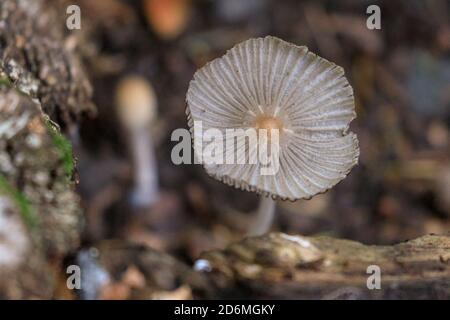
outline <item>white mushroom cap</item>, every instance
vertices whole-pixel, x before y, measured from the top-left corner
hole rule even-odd
[[[203,132],[210,128],[216,128],[224,132],[226,128],[266,128],[270,130],[275,127],[280,129],[279,150],[279,171],[274,175],[260,175],[260,164],[204,164],[206,171],[215,178],[233,186],[278,198],[294,200],[303,198],[308,199],[331,188],[345,177],[357,162],[359,154],[358,142],[355,134],[347,132],[349,124],[355,117],[353,90],[346,79],[342,68],[308,51],[307,47],[294,45],[277,38],[269,36],[264,38],[252,39],[242,42],[230,50],[222,57],[214,60],[196,72],[187,92],[187,104],[188,122],[195,140],[201,132],[196,132],[193,128],[194,121],[202,120]]]
[[[157,100],[153,88],[148,80],[143,77],[135,75],[125,77],[119,83],[116,90],[116,103],[119,119],[125,127],[130,129],[137,128],[141,128],[147,126],[156,117]]]

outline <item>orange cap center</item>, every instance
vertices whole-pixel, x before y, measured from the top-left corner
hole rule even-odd
[[[258,136],[259,134],[259,130],[262,129],[266,129],[267,131],[267,135],[269,140],[271,139],[272,131],[273,130],[277,130],[279,135],[280,135],[283,128],[283,126],[281,122],[278,118],[272,116],[262,115],[258,116],[255,120],[254,125],[257,130]]]

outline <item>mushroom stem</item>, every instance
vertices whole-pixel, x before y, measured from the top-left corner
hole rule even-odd
[[[252,226],[249,233],[250,236],[258,236],[263,234],[267,232],[270,228],[274,217],[275,209],[275,202],[270,196],[264,197],[263,195],[260,199],[260,202],[257,214],[255,220],[256,220]]]
[[[148,131],[145,127],[141,128],[135,128],[130,132],[131,138],[131,148],[134,165],[134,188],[132,198],[134,204],[139,207],[146,207],[151,205],[157,201],[159,192],[158,180],[158,176],[154,151],[152,140]]]

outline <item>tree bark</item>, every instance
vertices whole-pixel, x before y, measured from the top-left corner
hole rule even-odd
[[[54,289],[53,277],[65,255],[79,246],[80,234],[83,220],[79,199],[74,190],[74,183],[72,179],[73,159],[70,145],[48,118],[40,110],[40,105],[15,89],[2,85],[0,89],[0,298],[51,298]]]
[[[66,31],[65,20],[65,8],[59,6],[60,2],[39,0],[30,1],[2,0],[0,4],[0,74],[9,79],[14,86],[31,97],[39,100],[43,110],[54,121],[63,126],[73,124],[84,112],[93,112],[95,109],[91,101],[92,95],[92,89],[76,53],[77,43],[76,38]]]

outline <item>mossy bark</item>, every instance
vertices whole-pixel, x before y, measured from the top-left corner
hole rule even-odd
[[[77,39],[66,29],[63,1],[48,1],[44,0],[28,1],[5,0],[0,2],[0,218],[2,222],[0,229],[0,249],[6,258],[0,261],[0,298],[50,298],[54,296],[55,282],[59,276],[62,259],[79,247],[83,218],[79,199],[74,190],[75,186],[73,179],[74,161],[70,144],[59,130],[76,125],[83,114],[94,111],[91,85],[84,72],[77,50]]]
[[[50,276],[54,267],[68,252],[78,247],[83,219],[78,197],[75,193],[72,178],[73,162],[70,145],[51,122],[46,115],[41,112],[40,105],[27,96],[20,93],[14,88],[0,87],[0,199],[3,204],[0,214],[5,223],[12,227],[0,229],[0,243],[13,257],[17,254],[17,259],[11,259],[0,265],[0,294],[10,298],[35,297],[49,297],[53,287]],[[9,287],[17,285],[14,290]],[[33,292],[42,293],[36,296]]]

